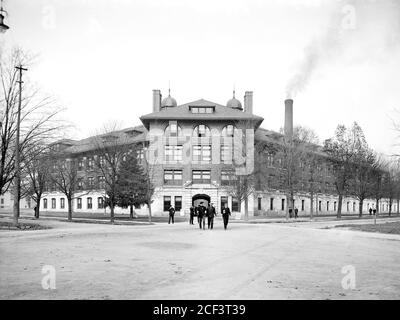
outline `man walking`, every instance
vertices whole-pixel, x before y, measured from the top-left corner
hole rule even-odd
[[[203,231],[205,228],[205,221],[206,209],[203,205],[203,202],[201,202],[198,208],[198,219],[200,230],[203,226]]]
[[[227,203],[225,203],[224,208],[222,210],[222,214],[224,226],[225,231],[227,228],[227,226],[229,221],[229,217],[231,214],[230,210]]]
[[[171,222],[171,220],[173,225],[174,223],[174,219],[175,209],[171,204],[170,207],[168,211],[169,211],[169,219],[168,224],[172,223]]]
[[[192,226],[194,224],[193,221],[194,220],[195,208],[194,209],[193,204],[190,208],[190,218],[189,222]]]
[[[295,220],[298,216],[298,210],[296,206],[294,210],[295,216]]]
[[[372,215],[372,208],[370,206],[369,211],[369,215]]]
[[[212,202],[210,206],[209,206],[207,211],[208,215],[207,214],[208,220],[208,229],[213,229],[213,224],[214,218],[216,215],[216,211],[214,206]]]

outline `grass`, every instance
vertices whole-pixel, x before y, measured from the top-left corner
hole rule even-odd
[[[389,222],[385,223],[373,224],[355,225],[351,224],[343,225],[338,225],[334,227],[336,228],[348,228],[352,230],[362,231],[369,232],[374,232],[390,234],[400,234],[400,222]]]
[[[32,223],[18,223],[17,227],[16,225],[15,227],[12,222],[6,221],[0,221],[0,230],[19,230],[24,231],[31,230],[35,230],[50,229],[50,227]]]

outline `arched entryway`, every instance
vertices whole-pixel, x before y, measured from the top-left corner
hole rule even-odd
[[[196,195],[192,197],[192,205],[195,206],[196,206],[202,202],[204,203],[202,203],[206,208],[210,202],[210,196],[209,196],[205,194],[196,194]]]

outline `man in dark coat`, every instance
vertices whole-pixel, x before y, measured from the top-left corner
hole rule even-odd
[[[203,202],[201,202],[198,208],[198,220],[200,229],[204,228],[202,229],[204,230],[205,228],[205,223],[206,209],[203,205]]]
[[[194,209],[193,204],[190,208],[190,218],[189,222],[192,226],[194,223],[193,223],[195,212],[195,207]]]
[[[173,225],[174,223],[174,219],[175,209],[171,204],[169,210],[168,208],[169,214],[169,219],[168,224],[172,223],[171,222],[171,220]]]
[[[369,215],[372,215],[372,211],[373,211],[371,207],[369,209]]]
[[[208,208],[207,212],[208,224],[208,229],[213,229],[213,224],[214,218],[216,215],[216,211],[214,205],[213,207],[213,203],[211,203],[211,204]]]
[[[221,212],[222,214],[224,226],[225,231],[227,228],[227,226],[229,221],[229,217],[231,214],[230,210],[227,203],[225,203],[224,207]]]
[[[294,210],[295,216],[296,219],[298,216],[298,211],[297,206]]]

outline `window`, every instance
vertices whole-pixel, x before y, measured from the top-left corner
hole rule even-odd
[[[98,176],[98,184],[100,189],[105,189],[105,177],[103,176]]]
[[[169,207],[170,209],[171,203],[171,197],[169,196],[164,196],[164,200],[163,207],[164,211],[168,211]]]
[[[282,199],[281,202],[281,210],[284,211],[285,209],[285,199]]]
[[[175,196],[175,210],[177,211],[181,211],[182,207],[182,197],[180,196]]]
[[[82,209],[82,199],[81,198],[77,198],[77,209]]]
[[[231,183],[237,179],[237,177],[233,170],[222,170],[221,173],[221,185],[226,185],[224,186],[231,185],[233,184]]]
[[[98,162],[100,167],[104,166],[105,164],[105,160],[104,156],[100,155],[98,158]]]
[[[337,209],[337,203],[335,200],[334,205],[334,211],[338,210]]]
[[[164,184],[171,185],[182,185],[182,170],[164,170]]]
[[[196,145],[198,146],[193,146],[193,161],[196,162],[210,162],[211,160],[211,146],[209,145]]]
[[[98,197],[97,199],[98,209],[103,209],[104,207],[104,201],[103,197]]]
[[[211,175],[210,170],[193,170],[192,173],[192,179],[193,183],[202,184],[207,184],[211,183]]]
[[[356,211],[356,204],[357,203],[353,202],[353,212]]]
[[[182,156],[183,146],[168,146],[168,145],[164,147],[165,153],[165,161],[168,162],[181,162],[182,160]]]
[[[89,197],[87,199],[87,209],[92,209],[92,199],[93,198]]]
[[[169,125],[166,127],[165,132],[165,136],[170,137],[176,137],[181,135],[181,128],[178,126],[176,121],[171,121]]]
[[[82,158],[78,160],[78,170],[83,170],[84,168],[84,161]]]
[[[53,198],[51,200],[51,205],[52,209],[56,209],[56,200],[57,199]]]
[[[222,131],[222,136],[225,137],[233,137],[234,135],[234,128],[236,128],[232,125],[228,125],[224,127]]]
[[[274,209],[274,198],[270,198],[270,210],[273,211]]]
[[[91,157],[89,158],[88,158],[87,162],[88,166],[88,170],[93,170],[94,166],[94,161],[92,157]]]
[[[301,211],[304,211],[305,209],[305,200],[301,200]]]
[[[65,208],[65,198],[61,198],[60,201],[60,208],[63,209]]]
[[[0,202],[3,206],[4,202],[4,198],[1,198],[0,201],[2,202]]]
[[[329,211],[329,201],[327,201],[327,211]]]
[[[192,113],[207,113],[209,114],[214,112],[214,107],[190,107]]]
[[[221,147],[221,162],[224,163],[232,163],[233,155],[233,150],[232,145],[222,144]]]
[[[274,163],[274,156],[272,154],[268,154],[267,157],[267,166],[272,167]]]
[[[347,212],[349,212],[349,202],[347,202]]]
[[[79,180],[78,178],[77,186],[78,191],[79,190],[83,190],[83,182],[81,178]]]
[[[226,196],[221,196],[220,202],[221,206],[221,212],[222,210],[225,206],[225,204],[228,204],[228,197]]]
[[[318,211],[320,211],[321,213],[322,209],[322,201],[319,201],[318,206]]]
[[[43,208],[46,209],[47,209],[47,200],[45,197],[43,200]]]
[[[136,151],[137,155],[137,159],[142,160],[144,159],[144,149],[142,148],[140,149],[139,149]]]
[[[258,198],[258,210],[262,210],[262,198]]]
[[[94,178],[92,177],[88,177],[88,188],[92,189],[93,187],[94,189]]]
[[[210,129],[205,125],[199,125],[195,127],[193,132],[193,136],[198,137],[209,137],[210,135]]]
[[[236,197],[232,197],[232,211],[235,212],[240,212],[239,202],[237,198]]]

